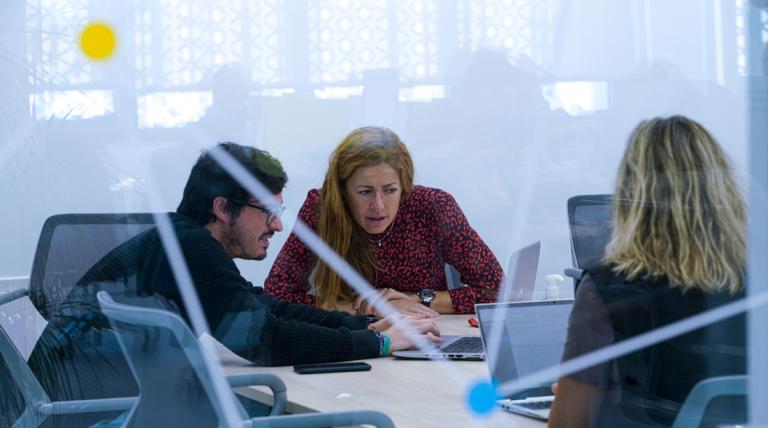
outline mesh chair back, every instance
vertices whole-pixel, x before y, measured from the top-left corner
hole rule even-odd
[[[30,299],[43,317],[48,320],[55,309],[61,304],[77,281],[99,260],[111,250],[136,235],[155,225],[152,214],[142,213],[140,214],[62,214],[49,217],[43,225],[35,255],[30,278]]]
[[[614,196],[610,194],[601,194],[599,195],[580,195],[569,198],[567,205],[571,239],[571,247],[574,266],[580,269],[584,269],[598,265],[605,253],[605,248],[611,236],[612,231],[611,218],[611,210]]]

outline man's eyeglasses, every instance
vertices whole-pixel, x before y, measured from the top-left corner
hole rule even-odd
[[[286,208],[285,205],[276,206],[269,209],[249,202],[231,198],[228,199],[233,202],[242,204],[252,208],[254,208],[267,214],[266,224],[270,225],[277,219],[282,215]]]

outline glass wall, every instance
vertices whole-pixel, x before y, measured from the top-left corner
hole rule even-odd
[[[567,206],[572,196],[613,194],[619,182],[616,175],[634,128],[645,119],[682,115],[699,123],[714,137],[733,167],[734,182],[748,200],[748,214],[765,217],[763,151],[768,59],[768,5],[758,0],[609,1],[507,0],[223,0],[219,1],[149,0],[110,1],[62,0],[10,0],[0,5],[0,86],[3,100],[0,104],[0,236],[0,295],[28,286],[43,222],[52,215],[66,213],[140,213],[176,211],[191,169],[202,150],[225,140],[265,150],[281,161],[288,178],[284,193],[283,231],[275,234],[263,261],[235,260],[242,276],[258,288],[264,284],[310,190],[322,187],[332,151],[351,130],[363,126],[384,126],[398,134],[414,158],[415,184],[448,192],[508,276],[517,250],[540,240],[540,253],[531,300],[551,298],[546,286],[558,285],[558,299],[574,299],[576,279],[551,276],[579,266],[575,257]],[[0,324],[26,360],[50,318],[24,298],[0,306]],[[598,261],[609,236],[610,213],[595,220],[603,237],[590,237]],[[761,277],[766,254],[760,243],[750,246],[750,277]],[[500,414],[488,418],[459,402],[450,404],[478,424],[493,423]],[[114,48],[100,34],[91,45],[85,31],[100,23],[114,38]],[[756,342],[748,366],[765,381],[766,366],[760,362]],[[766,237],[758,222],[748,236],[757,243]],[[186,309],[183,316],[199,332],[193,321],[195,310]],[[462,365],[449,363],[446,370],[462,373]],[[768,421],[753,405],[754,421]],[[48,379],[42,382],[47,389],[58,382]]]

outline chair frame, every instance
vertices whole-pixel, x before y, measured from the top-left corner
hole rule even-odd
[[[31,301],[40,314],[47,320],[51,309],[47,308],[47,303],[54,303],[52,310],[62,302],[48,302],[49,290],[45,288],[44,280],[48,266],[49,250],[55,231],[59,226],[68,225],[155,225],[154,215],[150,213],[95,213],[91,214],[59,214],[49,217],[43,225],[36,249],[29,281],[28,294]],[[90,266],[81,273],[85,275]]]
[[[734,375],[709,378],[701,381],[694,386],[682,406],[672,426],[674,428],[698,427],[701,423],[707,406],[710,401],[719,396],[738,395],[746,395],[747,391],[747,376],[743,375]]]
[[[49,415],[56,415],[126,410],[131,409],[137,402],[137,397],[128,397],[82,400],[58,401],[52,402],[18,350],[2,327],[0,327],[0,355],[8,366],[26,404],[24,411],[13,427],[32,427],[40,425]],[[119,213],[115,214],[59,214],[51,216],[44,222],[37,244],[29,281],[26,287],[0,294],[0,306],[28,296],[38,312],[47,320],[49,309],[44,308],[44,302],[36,298],[46,292],[42,283],[45,275],[48,252],[56,228],[62,225],[79,224],[145,224],[154,223],[154,215],[146,213]]]
[[[137,397],[130,397],[99,399],[60,401],[52,402],[17,349],[8,336],[4,329],[0,326],[0,356],[7,365],[13,379],[18,386],[26,405],[24,410],[14,424],[14,428],[36,427],[43,423],[48,416],[56,415],[127,410],[132,409],[137,402]]]
[[[213,386],[212,377],[218,374],[210,372],[204,361],[199,342],[187,325],[178,315],[165,310],[132,306],[118,303],[105,291],[99,291],[96,296],[103,313],[110,321],[126,358],[135,374],[131,357],[118,329],[114,325],[115,321],[134,325],[158,327],[170,330],[180,344],[217,413],[223,422],[222,398]],[[383,413],[372,411],[340,412],[332,413],[277,416],[285,412],[287,397],[285,385],[278,376],[268,373],[253,373],[225,377],[231,387],[258,385],[264,385],[272,389],[274,400],[273,409],[268,417],[247,419],[245,412],[238,404],[238,409],[244,419],[240,421],[242,427],[267,427],[271,428],[340,426],[368,424],[383,428],[394,428],[392,421]]]

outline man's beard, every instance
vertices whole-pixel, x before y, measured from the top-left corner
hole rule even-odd
[[[254,260],[259,261],[265,259],[267,255],[266,250],[261,254],[255,256],[247,253],[247,248],[243,241],[242,236],[243,234],[236,220],[230,222],[228,230],[225,237],[227,252],[234,258],[238,258],[246,260]],[[258,240],[267,237],[271,237],[274,233],[268,232],[259,236]]]

